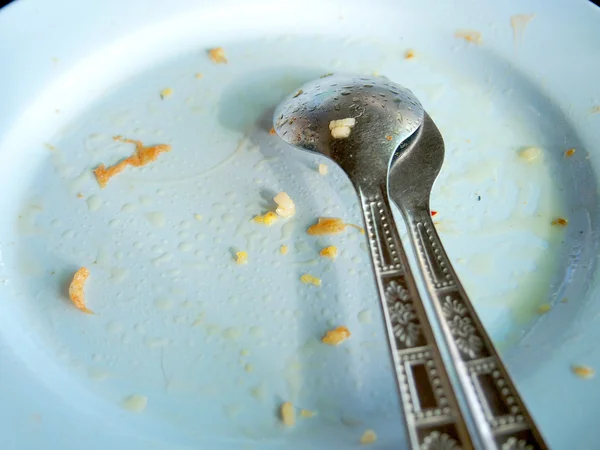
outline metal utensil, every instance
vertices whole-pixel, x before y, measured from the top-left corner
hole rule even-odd
[[[330,157],[347,173],[357,192],[365,221],[369,246],[382,307],[387,327],[387,333],[411,448],[483,448],[482,442],[473,442],[466,426],[440,352],[435,343],[433,330],[421,301],[389,207],[386,180],[391,158],[398,146],[412,135],[422,123],[424,112],[420,104],[411,92],[384,79],[338,75],[330,76],[308,83],[278,106],[274,115],[274,126],[278,135],[293,146]]]
[[[405,220],[425,284],[441,326],[442,333],[452,357],[452,363],[466,400],[482,434],[488,433],[492,436],[498,449],[548,448],[519,395],[505,367],[484,328],[455,272],[432,222],[429,201],[432,188],[442,166],[445,150],[441,133],[426,112],[422,125],[410,138],[402,142],[395,155],[389,172],[388,183],[390,197],[400,210]]]

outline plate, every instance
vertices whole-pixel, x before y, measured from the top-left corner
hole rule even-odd
[[[363,236],[350,227],[341,235],[313,238],[305,230],[323,215],[362,225],[356,196],[345,175],[330,162],[292,150],[270,133],[272,110],[281,98],[308,80],[333,71],[383,75],[412,89],[441,129],[448,155],[431,199],[438,229],[458,272],[552,448],[592,448],[596,441],[593,418],[600,400],[597,380],[575,376],[573,366],[600,368],[597,267],[599,219],[597,177],[600,104],[594,77],[600,69],[600,12],[587,2],[512,1],[483,5],[465,0],[447,4],[381,1],[368,6],[355,0],[302,3],[176,0],[169,2],[106,1],[101,5],[62,0],[47,2],[33,0],[14,3],[0,12],[0,58],[4,69],[0,125],[0,211],[0,425],[7,449],[34,448],[88,449],[287,448],[359,448],[361,435],[370,428],[379,436],[372,448],[401,448],[405,441],[376,293]],[[172,148],[147,167],[126,169],[101,189],[91,171],[100,164],[110,165],[132,154],[135,145],[113,139],[117,136]],[[274,207],[273,195],[285,190],[297,204],[297,214],[267,227],[251,220]],[[91,315],[78,311],[68,300],[68,283],[81,265],[91,270],[85,293]],[[316,415],[298,418],[294,428],[282,425],[278,411],[286,400]],[[325,331],[341,324],[351,329],[352,337],[337,348],[319,342]],[[335,244],[341,252],[334,262],[318,256],[320,248]],[[229,62],[215,65],[206,51],[222,46]],[[320,287],[302,284],[299,277],[306,272],[323,280]],[[236,265],[235,252],[247,251],[249,263]],[[529,161],[521,151],[539,148],[539,156]],[[551,225],[556,218],[567,218],[568,226]],[[328,164],[328,175],[317,172],[320,163]]]

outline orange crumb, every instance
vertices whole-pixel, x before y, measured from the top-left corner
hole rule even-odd
[[[328,345],[336,346],[347,339],[352,335],[346,326],[341,326],[331,330],[327,331],[325,335],[322,339],[322,342]]]
[[[89,310],[85,305],[84,292],[84,285],[86,281],[89,276],[89,272],[87,268],[81,267],[74,275],[69,287],[69,295],[71,300],[76,307],[80,310],[84,312],[89,314],[93,314],[93,311]]]
[[[166,144],[157,145],[155,146],[145,147],[142,142],[138,140],[124,139],[120,136],[116,136],[112,139],[116,141],[135,144],[136,147],[134,155],[127,158],[114,165],[107,168],[104,164],[100,164],[94,171],[97,180],[102,189],[105,187],[110,179],[124,170],[129,165],[136,167],[140,167],[148,164],[156,160],[161,152],[168,152],[171,150],[171,146]]]
[[[356,225],[344,223],[342,219],[336,218],[326,218],[320,217],[317,224],[310,226],[306,232],[310,235],[318,235],[333,234],[337,234],[345,230],[346,227],[352,227],[358,229],[364,235],[364,229]]]
[[[387,135],[386,138],[388,141],[391,141],[393,137],[391,135]]]
[[[216,63],[217,64],[227,63],[228,61],[225,55],[224,49],[222,47],[219,47],[208,50],[208,55],[212,62]]]
[[[275,129],[273,127],[269,130],[269,134],[271,135],[275,135],[276,133]]]
[[[475,31],[471,30],[460,30],[455,33],[455,37],[464,39],[466,41],[470,43],[479,44],[481,44],[482,40],[482,36],[480,32]]]
[[[574,374],[581,378],[587,379],[591,378],[595,375],[595,371],[591,368],[587,366],[575,365],[571,367]]]
[[[336,258],[337,256],[338,251],[336,246],[329,246],[324,248],[319,252],[320,256],[326,257],[332,259],[332,260]]]
[[[551,222],[552,227],[553,226],[559,226],[564,227],[568,225],[568,220],[564,218],[560,217],[556,218]]]
[[[405,59],[411,59],[415,57],[415,54],[413,50],[411,49],[410,49],[405,52]]]
[[[565,151],[565,157],[568,158],[572,157],[575,153],[575,148],[571,148]]]

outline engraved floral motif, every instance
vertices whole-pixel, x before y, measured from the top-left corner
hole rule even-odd
[[[475,327],[469,317],[467,317],[468,311],[462,302],[447,295],[442,306],[442,310],[447,319],[448,325],[452,334],[455,338],[456,345],[461,352],[471,358],[477,357],[481,350],[483,345],[481,338],[477,335]]]
[[[511,437],[502,445],[501,450],[534,450],[533,446],[526,444],[528,443],[524,440],[518,440],[514,437]]]
[[[439,431],[434,431],[427,435],[420,446],[420,450],[460,450],[461,448],[457,441],[455,440],[447,434],[438,432]]]
[[[386,297],[394,334],[398,341],[402,343],[407,347],[411,347],[415,346],[421,334],[421,328],[418,322],[416,313],[410,301],[408,291],[395,281],[391,281],[386,289]]]

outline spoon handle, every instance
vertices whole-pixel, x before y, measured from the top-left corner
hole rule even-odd
[[[452,266],[434,226],[428,204],[400,208],[408,225],[409,235],[415,245],[416,255],[425,278],[426,287],[432,299],[435,313],[439,319],[441,330],[453,360],[457,377],[478,428],[485,434],[491,432],[498,449],[546,449],[547,446],[519,394],[490,338],[487,334]]]
[[[456,448],[469,449],[474,448],[438,348],[434,343],[434,334],[426,314],[404,252],[390,208],[385,187],[380,186],[369,192],[358,189],[366,227],[366,231],[382,307],[402,405],[411,446],[415,449],[430,448]]]

